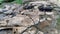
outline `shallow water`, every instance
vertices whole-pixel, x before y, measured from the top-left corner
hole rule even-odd
[[[12,31],[0,31],[0,34],[8,34],[6,33],[11,34],[12,34]]]

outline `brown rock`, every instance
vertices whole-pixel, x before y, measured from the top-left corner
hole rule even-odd
[[[22,15],[18,16],[16,16],[9,20],[8,26],[9,25],[14,25],[25,26],[30,26],[35,24],[33,22],[28,16]]]
[[[42,29],[46,27],[50,26],[50,22],[45,20],[46,21],[41,22],[36,26],[41,29]]]

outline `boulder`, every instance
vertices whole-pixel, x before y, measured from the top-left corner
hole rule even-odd
[[[9,25],[17,25],[22,26],[20,25],[25,26],[30,26],[35,24],[33,22],[28,16],[22,15],[18,16],[16,16],[9,20],[8,26]]]

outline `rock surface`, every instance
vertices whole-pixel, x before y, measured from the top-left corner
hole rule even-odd
[[[4,6],[4,8],[0,9],[1,14],[0,14],[0,26],[10,26],[10,27],[17,27],[17,26],[20,26],[17,28],[18,29],[18,32],[19,34],[45,34],[46,33],[46,34],[58,34],[57,30],[56,29],[49,30],[50,27],[54,28],[56,24],[55,21],[53,22],[53,20],[55,20],[55,15],[54,15],[54,11],[51,12],[48,11],[48,12],[45,12],[45,11],[40,11],[40,10],[38,10],[38,6],[32,9],[26,10],[23,9],[23,6],[17,5],[17,4],[13,4],[11,5],[9,4],[9,5],[8,4]],[[49,30],[48,33],[47,30]],[[48,2],[47,5],[48,5]],[[55,25],[52,24],[55,24]],[[54,27],[51,26],[54,26]],[[46,5],[44,4],[44,5]],[[45,28],[47,28],[45,29]],[[42,3],[42,2],[41,2]],[[46,31],[46,32],[45,32]],[[47,32],[47,33],[46,32]]]

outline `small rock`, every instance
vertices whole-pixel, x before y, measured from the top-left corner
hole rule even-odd
[[[30,34],[28,32],[24,32],[23,34]]]
[[[44,32],[38,31],[38,33],[36,34],[44,34]]]
[[[8,10],[12,7],[10,5],[6,5],[5,4],[4,9]]]
[[[14,12],[11,10],[7,10],[9,11],[4,12],[4,14],[10,14]]]

